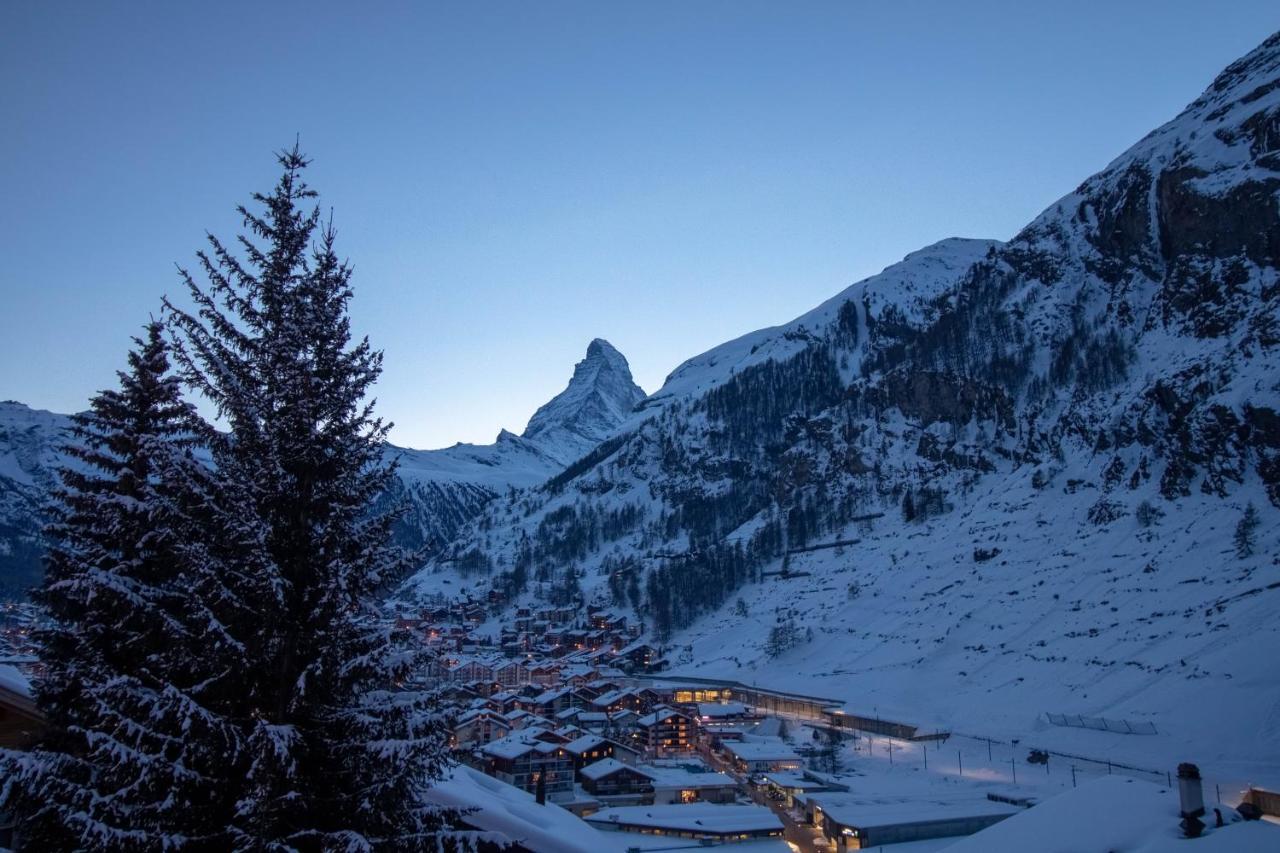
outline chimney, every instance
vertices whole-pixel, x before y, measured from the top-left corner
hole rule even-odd
[[[1181,763],[1178,767],[1177,774],[1181,808],[1181,816],[1186,817],[1199,817],[1205,814],[1201,776],[1198,768],[1195,764],[1187,763]]]

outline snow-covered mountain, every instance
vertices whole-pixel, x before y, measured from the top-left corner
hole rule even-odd
[[[44,497],[55,484],[53,470],[66,459],[58,449],[62,433],[71,424],[68,416],[30,408],[14,401],[0,402],[0,598],[16,594],[38,582],[42,572],[38,509]]]
[[[574,373],[566,389],[536,411],[522,436],[524,440],[533,443],[558,460],[562,467],[577,460],[612,434],[646,395],[633,379],[626,359],[607,340],[595,339],[589,345],[585,358],[576,365]]]
[[[447,541],[491,499],[511,489],[534,486],[554,476],[618,427],[645,393],[633,382],[626,359],[605,340],[593,340],[565,390],[539,409],[522,437],[503,430],[492,445],[459,444],[439,450],[416,450],[389,446],[387,455],[398,462],[399,481],[384,501],[407,500],[408,511],[395,532],[404,546],[434,548]],[[71,424],[69,416],[31,409],[19,402],[0,402],[0,596],[18,594],[38,581],[41,575],[38,508],[54,482],[54,470],[69,460],[59,449]]]
[[[1280,662],[1264,651],[1280,639],[1280,150],[1280,38],[1279,33],[1225,70],[1195,102],[1060,200],[1009,241],[944,240],[867,279],[791,323],[749,334],[687,361],[615,433],[548,483],[490,503],[437,561],[405,585],[406,595],[433,593],[461,568],[512,596],[574,600],[579,593],[642,612],[659,640],[691,648],[685,670],[796,689],[916,723],[1156,760],[1199,758],[1222,774],[1280,767]],[[1047,727],[1044,710],[1156,722],[1155,741]],[[1238,553],[1233,535],[1249,504],[1260,514],[1251,554]]]

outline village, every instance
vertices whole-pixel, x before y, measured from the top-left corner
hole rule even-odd
[[[1171,799],[1204,797],[1196,786],[1169,776],[1161,787],[1116,775],[1099,763],[1061,763],[1014,745],[998,756],[989,740],[984,746],[944,732],[925,732],[908,723],[866,715],[830,701],[735,682],[687,679],[667,674],[667,650],[646,641],[643,625],[605,607],[519,607],[495,629],[482,602],[468,601],[427,607],[419,615],[400,614],[397,625],[416,635],[433,654],[424,677],[453,709],[451,741],[459,768],[433,792],[441,804],[465,807],[472,826],[519,840],[519,849],[539,851],[677,849],[731,844],[736,853],[856,850],[886,846],[904,853],[939,851],[1018,816],[1023,827],[1038,803],[1064,792],[1096,811],[1131,811],[1122,821],[1148,821],[1145,831],[1159,831]],[[1242,793],[1244,802],[1270,796],[1262,790]],[[1042,808],[1033,814],[1048,822],[1054,813]]]

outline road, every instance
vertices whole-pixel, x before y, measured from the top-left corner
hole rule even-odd
[[[752,802],[767,807],[779,817],[784,827],[784,840],[793,845],[801,853],[830,853],[834,848],[819,829],[805,822],[802,817],[798,820],[783,804],[770,798],[764,790],[752,785],[748,782],[747,776],[737,771],[732,765],[710,750],[705,748],[700,754],[713,769],[721,771],[735,779],[741,789],[746,791]]]
[[[797,820],[793,815],[782,803],[772,800],[763,790],[747,787],[751,798],[755,803],[768,807],[777,815],[784,825],[784,839],[802,853],[829,853],[834,849],[819,829],[801,820]]]

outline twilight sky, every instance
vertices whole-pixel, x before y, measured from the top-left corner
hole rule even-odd
[[[58,411],[78,411],[95,390],[111,384],[129,341],[165,294],[181,295],[173,264],[191,264],[207,230],[229,239],[239,226],[233,207],[275,180],[272,152],[299,137],[315,161],[308,178],[334,212],[342,249],[356,267],[353,323],[387,353],[377,394],[398,443],[418,448],[491,441],[501,426],[519,432],[535,408],[562,388],[592,337],[606,337],[628,357],[638,382],[651,393],[682,360],[741,333],[783,322],[916,249],[947,236],[1008,238],[1044,208],[1197,96],[1219,70],[1280,27],[1280,6],[1266,2],[880,3],[107,3],[9,0],[0,10],[0,397]]]

